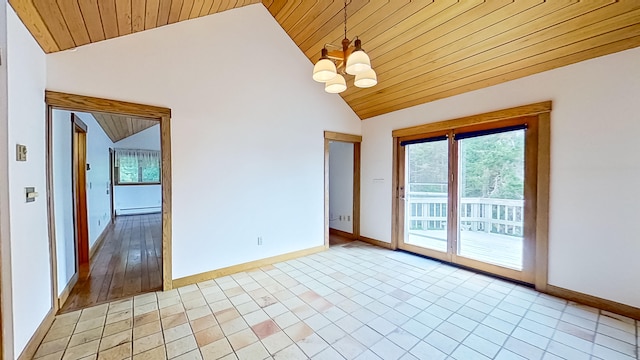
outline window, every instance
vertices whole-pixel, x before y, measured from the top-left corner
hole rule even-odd
[[[115,149],[114,169],[115,181],[116,185],[132,185],[155,184],[160,184],[160,165],[161,167],[160,151],[154,150],[126,149]]]

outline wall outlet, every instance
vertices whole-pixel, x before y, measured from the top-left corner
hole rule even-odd
[[[262,245],[263,244],[263,240],[261,236],[259,236],[258,239],[258,245]]]
[[[347,217],[347,221],[351,221],[351,217],[349,214]]]
[[[342,215],[339,216],[339,221],[342,221]]]
[[[98,221],[98,226],[102,225],[101,224],[101,222],[99,219]]]

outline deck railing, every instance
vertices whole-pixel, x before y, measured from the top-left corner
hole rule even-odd
[[[523,224],[524,200],[519,200],[484,198],[462,198],[459,207],[460,224],[461,230],[476,231],[516,236],[523,236]],[[447,193],[437,193],[413,191],[408,193],[406,213],[409,219],[409,230],[443,230],[447,228]]]

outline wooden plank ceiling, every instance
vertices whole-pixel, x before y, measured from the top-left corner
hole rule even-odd
[[[98,123],[100,125],[107,135],[114,143],[137,133],[148,128],[158,124],[158,121],[141,118],[102,113],[92,113],[92,114]]]
[[[348,38],[360,37],[378,75],[378,85],[368,89],[358,89],[352,85],[353,77],[347,77],[349,89],[340,95],[362,119],[478,89],[596,57],[640,46],[640,0],[434,0],[351,0],[348,9]],[[54,52],[97,41],[258,2],[236,0],[9,0],[14,8],[46,52]],[[339,44],[343,37],[343,1],[321,0],[262,0],[263,4],[306,56],[315,64],[325,43]]]

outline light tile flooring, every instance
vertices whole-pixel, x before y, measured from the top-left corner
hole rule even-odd
[[[634,320],[538,293],[530,289],[407,254],[390,251],[355,242],[313,255],[165,292],[151,293],[58,316],[36,354],[39,359],[259,359],[267,358],[286,359],[506,359],[637,359],[640,325]]]

